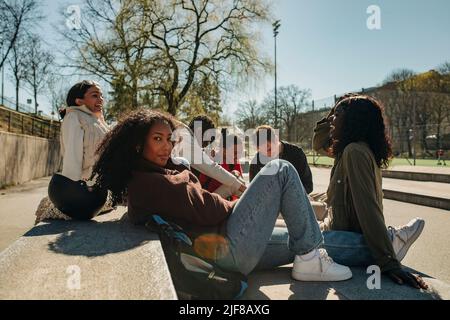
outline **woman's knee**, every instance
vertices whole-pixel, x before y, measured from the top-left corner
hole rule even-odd
[[[284,172],[293,173],[297,173],[296,169],[295,168],[289,161],[281,159],[277,159],[270,161],[266,166],[269,168],[273,168],[276,174],[277,173],[278,174]]]

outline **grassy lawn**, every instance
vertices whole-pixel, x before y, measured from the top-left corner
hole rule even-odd
[[[416,159],[416,166],[420,166],[441,167],[437,165],[437,160],[435,159]],[[405,159],[403,158],[394,158],[392,162],[391,161],[391,166],[405,166],[410,165],[413,163],[413,159],[409,159],[410,163]],[[316,156],[316,164],[323,165],[330,165],[332,166],[334,162],[334,159],[328,157],[322,156],[318,158]],[[309,165],[313,163],[313,157],[311,156],[307,156]],[[447,166],[450,165],[450,161],[447,161]]]

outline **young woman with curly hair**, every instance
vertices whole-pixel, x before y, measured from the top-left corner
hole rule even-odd
[[[327,117],[316,125],[313,144],[316,151],[334,157],[335,161],[327,194],[328,216],[321,224],[325,240],[324,246],[335,261],[349,265],[358,265],[365,266],[377,264],[385,274],[399,284],[406,283],[417,288],[427,288],[421,278],[404,270],[400,263],[407,251],[423,230],[424,220],[417,218],[401,228],[386,228],[383,214],[382,169],[387,167],[392,156],[391,144],[387,135],[383,113],[383,109],[378,101],[368,96],[349,94],[340,99]]]
[[[309,201],[295,168],[287,162],[282,160],[271,161],[257,176],[239,200],[228,201],[216,194],[204,190],[195,175],[185,166],[176,165],[170,156],[173,150],[176,130],[173,118],[163,113],[146,110],[141,110],[133,113],[118,123],[103,141],[99,149],[99,159],[94,168],[93,173],[97,178],[97,184],[111,191],[115,200],[120,202],[126,195],[128,206],[128,214],[131,221],[136,224],[144,224],[151,220],[151,215],[156,214],[183,227],[189,234],[195,238],[194,249],[203,256],[215,260],[222,268],[247,274],[256,268],[271,268],[295,262],[292,272],[293,278],[303,281],[339,281],[351,278],[352,274],[349,268],[333,262],[324,249],[319,249],[324,240]],[[275,230],[275,224],[280,211],[286,221],[289,237],[279,237]]]

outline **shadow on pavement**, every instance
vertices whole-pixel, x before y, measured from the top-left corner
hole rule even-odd
[[[422,275],[430,287],[427,291],[415,289],[411,287],[396,284],[386,277],[381,275],[380,289],[374,289],[370,290],[367,285],[368,278],[372,274],[367,274],[365,268],[352,268],[353,278],[347,281],[339,282],[301,282],[292,279],[290,275],[291,267],[283,267],[272,270],[260,271],[250,274],[249,279],[249,288],[243,299],[250,300],[319,300],[436,300],[447,299],[450,292],[450,286],[436,279],[431,278],[412,269],[409,271]]]
[[[137,227],[126,221],[107,221],[103,222],[91,221],[87,222],[67,221],[50,221],[37,226],[24,235],[24,237],[34,237],[54,235],[55,239],[49,240],[48,249],[56,253],[75,256],[79,256],[94,257],[126,251],[132,249],[150,241],[159,241],[159,237],[155,234],[150,232],[143,227]]]

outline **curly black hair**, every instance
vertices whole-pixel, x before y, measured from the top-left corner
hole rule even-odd
[[[123,117],[119,122],[106,136],[98,147],[97,152],[99,156],[98,160],[94,166],[91,179],[95,178],[97,187],[111,191],[113,203],[117,204],[122,202],[126,195],[127,185],[130,179],[135,165],[137,161],[142,158],[142,154],[148,133],[154,124],[163,122],[169,124],[172,130],[176,129],[175,121],[171,115],[158,111],[146,109],[140,109],[129,114]]]
[[[389,166],[389,162],[392,157],[392,148],[390,140],[387,134],[383,108],[380,102],[371,97],[363,95],[352,95],[341,100],[335,107],[342,106],[344,111],[343,116],[343,122],[342,129],[339,137],[334,137],[332,149],[334,155],[338,156],[343,153],[346,146],[354,142],[358,142],[362,141],[368,144],[374,155],[377,165],[385,168]]]

